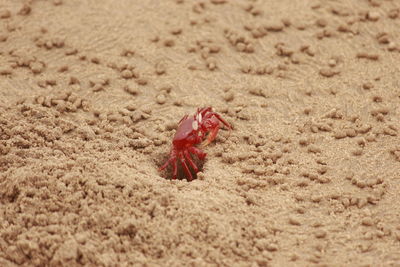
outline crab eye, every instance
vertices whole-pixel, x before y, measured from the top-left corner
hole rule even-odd
[[[202,116],[200,112],[198,115],[198,122],[201,123],[202,121]]]
[[[198,130],[198,126],[199,126],[197,121],[193,121],[192,126],[193,130],[197,131]]]

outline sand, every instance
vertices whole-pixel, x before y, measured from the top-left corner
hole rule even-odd
[[[176,0],[161,1],[103,0],[2,0],[0,7],[0,266],[362,266],[400,266],[400,69],[400,3],[395,0],[332,1],[284,0],[280,1]],[[198,107],[212,107],[233,126],[232,133],[221,129],[216,140],[204,149],[207,155],[195,180],[189,182],[185,179],[170,180],[171,171],[158,172],[159,168],[168,157],[177,124],[184,114],[194,114]]]

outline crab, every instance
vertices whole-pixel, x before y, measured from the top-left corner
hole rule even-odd
[[[199,144],[206,138],[205,142],[201,145],[204,147],[211,143],[215,139],[220,128],[220,122],[230,130],[232,130],[231,125],[227,122],[217,113],[212,111],[212,107],[207,107],[205,108],[198,108],[197,112],[192,116],[186,115],[179,121],[177,130],[174,136],[170,153],[169,158],[159,169],[160,172],[165,169],[168,165],[172,165],[173,169],[173,174],[172,179],[176,179],[178,171],[177,162],[179,160],[186,175],[189,181],[193,180],[193,176],[189,167],[189,165],[196,175],[199,171],[199,170],[192,158],[191,154],[196,155],[200,160],[204,160],[207,154],[195,146],[195,145]],[[209,133],[207,137],[205,136]]]

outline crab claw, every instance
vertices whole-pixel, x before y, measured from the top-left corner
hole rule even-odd
[[[216,137],[220,128],[219,123],[220,120],[229,130],[229,134],[230,134],[232,129],[231,125],[219,116],[219,114],[214,113],[214,115],[215,117],[211,119],[213,123],[214,126],[212,128],[206,139],[201,145],[201,147],[204,147],[210,144]]]
[[[215,128],[211,130],[207,137],[207,138],[201,145],[201,147],[204,147],[210,144],[216,137],[219,130],[219,126],[216,126]]]

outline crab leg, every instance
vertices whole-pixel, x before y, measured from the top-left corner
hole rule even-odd
[[[197,167],[190,156],[189,152],[187,151],[189,150],[185,150],[184,153],[186,160],[187,160],[194,171],[196,174],[199,171]]]
[[[174,151],[172,152],[171,153],[170,157],[159,169],[159,171],[164,170],[167,166],[171,164],[173,168],[173,175],[172,179],[176,179],[177,175],[177,160],[176,152]]]
[[[182,156],[184,155],[180,155],[181,162],[185,172],[188,177],[189,181],[193,180],[193,177],[186,163],[186,161],[184,157]]]
[[[199,149],[195,147],[191,147],[189,148],[189,152],[190,152],[194,154],[201,160],[203,160],[206,156],[207,154]]]
[[[167,160],[159,169],[159,171],[163,170],[172,162],[173,158],[171,158]]]
[[[213,111],[212,115],[213,115],[220,121],[230,130],[232,130],[232,129],[231,125],[227,122],[217,113],[214,113]]]
[[[159,172],[160,171],[164,169],[170,164],[174,161],[176,161],[176,156],[177,158],[176,151],[172,149],[170,153],[169,159],[159,168]]]
[[[178,125],[184,120],[187,119],[188,115],[184,115],[180,121],[179,120]]]
[[[207,112],[211,112],[212,110],[212,108],[210,107],[206,107],[208,108],[203,108],[198,111],[199,114],[200,112],[203,117],[204,117]]]
[[[177,163],[176,158],[174,158],[173,163],[173,175],[172,179],[176,179],[177,177]]]

